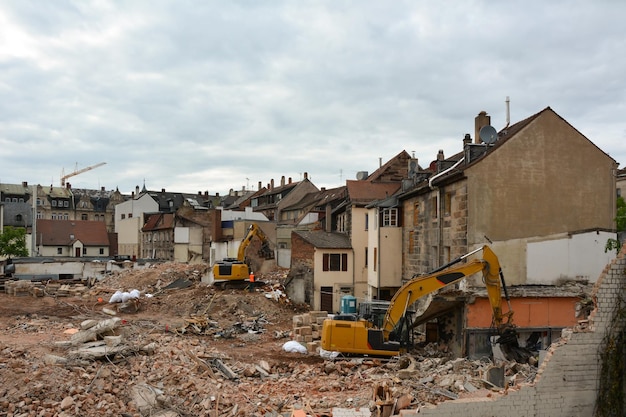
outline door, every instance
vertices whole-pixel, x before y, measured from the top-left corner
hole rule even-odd
[[[321,287],[320,300],[320,310],[325,311],[329,313],[334,313],[333,308],[333,286],[328,286],[326,287]]]

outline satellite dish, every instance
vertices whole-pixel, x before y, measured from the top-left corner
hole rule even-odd
[[[479,137],[483,143],[491,144],[495,143],[498,138],[497,132],[494,127],[490,125],[486,125],[481,128],[479,132]]]

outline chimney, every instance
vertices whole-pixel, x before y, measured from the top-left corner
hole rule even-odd
[[[482,111],[476,116],[475,121],[475,143],[482,143],[482,141],[479,134],[481,128],[485,126],[487,126],[491,124],[490,120],[490,116],[484,111]]]
[[[23,188],[27,188],[28,187],[28,183],[27,181],[23,181],[22,184]]]
[[[292,177],[289,177],[288,179],[288,183],[291,184],[292,182]]]
[[[304,172],[304,179],[307,180],[308,178],[308,173],[306,172]]]
[[[103,192],[105,191],[105,187],[103,185],[101,188],[102,193]]]
[[[202,195],[201,191],[198,191],[197,195],[200,196]]]
[[[262,186],[262,185],[261,181],[258,181],[258,190],[261,190]]]
[[[209,196],[209,193],[207,189],[204,193],[204,196],[207,197]]]
[[[131,193],[131,199],[134,199],[135,195],[135,193],[133,190]]]
[[[327,232],[331,232],[332,230],[332,209],[330,204],[326,204],[325,211],[325,231]]]
[[[444,156],[444,152],[443,150],[439,150],[437,156],[437,161],[443,161],[445,159]]]
[[[71,189],[71,183],[67,182],[69,183],[66,183],[66,189],[69,189],[67,190]]]
[[[285,186],[285,176],[282,176],[281,179],[281,187]]]
[[[274,187],[274,179],[271,179],[270,184],[270,189],[272,189],[273,191]]]
[[[325,192],[326,191],[326,187],[321,187],[321,192]]]
[[[469,133],[466,133],[463,139],[463,143],[464,147],[472,142],[472,141],[471,137]]]
[[[162,188],[161,191],[161,193],[165,193],[165,188]]]
[[[135,194],[138,195],[139,195],[139,187],[140,186],[136,185],[135,190]]]

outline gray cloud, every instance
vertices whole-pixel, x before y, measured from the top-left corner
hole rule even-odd
[[[285,2],[208,1],[102,2],[91,1],[19,2],[0,1],[0,182],[58,183],[60,173],[106,161],[107,165],[72,178],[74,187],[118,189],[127,193],[145,181],[148,188],[193,192],[207,190],[221,193],[288,177],[299,180],[306,171],[317,186],[335,187],[361,170],[372,171],[402,150],[413,151],[425,166],[442,148],[447,156],[460,151],[463,134],[473,132],[473,117],[483,109],[489,113],[496,128],[505,126],[505,97],[510,96],[513,123],[550,106],[619,163],[626,163],[624,58],[626,31],[621,20],[626,11],[626,3],[606,0],[597,2],[573,1],[487,2],[481,1],[449,3],[445,9],[433,2],[313,1]]]

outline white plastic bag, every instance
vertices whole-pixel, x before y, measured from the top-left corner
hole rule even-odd
[[[109,301],[109,303],[115,303],[122,302],[122,291],[117,290],[113,295],[112,295]]]
[[[304,346],[298,342],[294,341],[288,341],[282,347],[284,351],[292,353],[299,353],[306,354],[307,350],[305,346]]]

